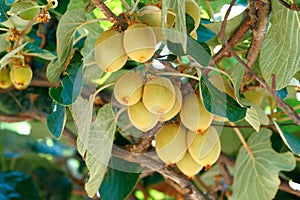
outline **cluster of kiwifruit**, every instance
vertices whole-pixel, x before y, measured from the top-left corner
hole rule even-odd
[[[157,133],[155,138],[156,142],[156,151],[161,160],[165,162],[167,165],[176,163],[177,167],[185,174],[190,177],[198,173],[204,167],[209,167],[217,161],[221,151],[221,147],[218,133],[214,127],[210,126],[214,115],[207,111],[203,103],[201,95],[194,92],[189,93],[183,97],[179,86],[171,82],[171,80],[165,77],[157,76],[151,77],[148,81],[144,81],[143,75],[135,72],[127,72],[119,78],[114,87],[114,98],[121,104],[127,106],[127,111],[130,122],[136,128],[144,132],[150,130],[159,122],[167,122],[163,126]],[[180,117],[181,124],[170,122],[175,116]]]
[[[144,132],[151,130],[159,121],[164,122],[169,120],[173,118],[180,110],[182,102],[182,98],[181,93],[179,88],[175,85],[167,78],[159,76],[155,76],[150,78],[145,82],[143,77],[141,74],[134,72],[127,72],[119,78],[114,87],[114,96],[117,101],[123,105],[128,106],[127,110],[129,119],[132,125],[138,129]]]
[[[25,64],[26,65],[13,65],[13,66],[10,70],[8,66],[4,67],[0,70],[0,88],[5,89],[6,89],[12,86],[13,85],[16,89],[21,90],[23,90],[27,88],[31,82],[32,76],[33,75],[32,70],[30,66]]]
[[[161,29],[162,25],[162,15],[161,10],[159,7],[152,5],[146,5],[131,16],[127,16],[129,26],[126,30],[122,31],[120,27],[114,26],[110,29],[103,32],[96,41],[94,52],[96,62],[103,71],[108,72],[115,72],[123,67],[128,59],[138,62],[143,63],[147,61],[154,55],[156,44],[162,40],[164,36]],[[191,34],[195,39],[196,35],[196,30],[200,22],[200,11],[197,3],[193,0],[185,0],[186,13],[193,17],[195,23],[195,27]],[[177,15],[173,12],[168,12],[166,21],[169,26],[173,26]]]
[[[221,146],[219,136],[217,131],[214,127],[210,126],[214,115],[207,111],[204,105],[200,94],[197,94],[193,92],[184,96],[180,112],[180,118],[182,126],[178,124],[171,123],[164,125],[162,129],[157,132],[156,139],[156,151],[161,160],[168,164],[175,164],[181,172],[190,177],[196,174],[204,167],[208,168],[216,162],[221,152]]]

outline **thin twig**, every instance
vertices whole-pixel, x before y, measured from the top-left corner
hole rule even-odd
[[[250,148],[247,143],[242,134],[238,128],[233,128],[234,132],[236,133],[244,147],[247,152],[248,152],[252,159],[254,159],[253,153],[252,152]],[[230,125],[234,126],[235,124],[233,122],[229,122]]]
[[[282,5],[289,9],[297,11],[300,11],[300,7],[296,4],[289,4],[287,3],[283,0],[278,0]]]
[[[232,0],[228,9],[225,15],[224,20],[222,23],[221,31],[219,35],[227,49],[240,64],[245,67],[246,71],[250,73],[269,93],[271,93],[279,108],[281,108],[296,124],[300,125],[300,118],[297,112],[290,106],[286,103],[279,97],[275,94],[272,94],[272,88],[266,84],[266,82],[255,73],[233,50],[230,46],[226,38],[225,32],[229,14],[230,14],[233,5],[235,4],[236,0]]]

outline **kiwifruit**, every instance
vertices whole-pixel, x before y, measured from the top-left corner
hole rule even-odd
[[[191,93],[190,93],[184,97],[183,102],[180,113],[181,121],[185,127],[186,126],[189,129],[195,132],[200,133],[201,133],[207,129],[210,125],[212,121],[213,115],[209,112],[206,109],[199,94]]]
[[[162,25],[161,9],[155,6],[151,5],[147,5],[142,8],[136,13],[138,20],[139,20],[144,23],[152,27],[161,27]]]
[[[127,60],[127,55],[123,46],[123,33],[120,33],[114,30],[107,30],[103,32],[102,32],[96,42],[95,48],[94,51],[95,60],[96,62],[103,71],[108,72],[114,72],[122,68],[125,64]]]
[[[10,77],[10,72],[8,68],[6,67],[5,67],[1,69],[0,72],[0,88],[5,89],[9,88],[10,86],[11,88],[12,83]]]
[[[204,166],[210,165],[214,163],[212,162],[206,162],[209,161],[215,161],[215,159],[209,159],[213,157],[207,157],[212,151],[216,153],[218,149],[219,148],[220,148],[220,141],[219,136],[216,129],[213,127],[209,127],[206,131],[201,134],[198,134],[194,132],[190,131],[188,131],[186,139],[187,145],[187,147],[191,155],[195,161]],[[219,147],[214,147],[217,145],[218,146],[219,144]]]
[[[14,66],[10,71],[10,77],[11,81],[15,88],[19,90],[23,90],[27,88],[31,82],[31,81],[33,74],[31,67],[28,65],[25,65],[21,66]]]
[[[143,86],[144,83],[142,75],[134,72],[127,72],[119,78],[114,87],[114,95],[117,101],[122,104],[128,106],[133,105],[137,103],[141,100],[142,96]]]
[[[133,126],[134,126],[138,129],[145,132],[151,129],[155,126],[158,121],[158,116],[148,111],[141,100],[136,104],[132,105],[128,107],[128,115],[131,122]]]
[[[189,177],[193,177],[195,175],[200,172],[200,171],[203,167],[204,166],[200,164],[195,161],[191,156],[189,152],[190,151],[186,151],[186,152],[183,158],[179,161],[176,164],[179,170],[184,174]]]
[[[182,102],[182,94],[179,88],[175,85],[174,84],[175,96],[175,101],[173,106],[165,115],[161,115],[159,120],[163,122],[171,119],[176,115],[178,114],[181,108]]]
[[[175,90],[173,85],[172,82],[168,79],[164,77],[159,77],[157,76],[145,83],[144,87],[143,92],[142,100],[146,108],[151,112],[157,115],[164,115],[169,111],[171,110],[175,102]]]
[[[207,168],[210,168],[218,159],[220,155],[221,151],[221,145],[220,140],[217,140],[216,144],[215,144],[210,152],[205,156],[201,158],[199,158],[198,163],[199,163]]]
[[[192,17],[195,23],[195,27],[192,32],[193,32],[194,30],[195,32],[198,27],[200,23],[201,18],[199,6],[198,6],[197,2],[194,1],[196,0],[185,0],[185,13],[186,13]]]
[[[156,41],[156,43],[160,42],[163,39],[164,35],[163,35],[161,27],[162,27],[162,14],[161,9],[155,6],[151,5],[146,5],[137,12],[137,17],[140,22],[145,23],[151,27],[155,35]]]
[[[126,52],[129,58],[137,62],[143,63],[150,59],[154,54],[155,50],[156,40],[155,35],[153,31],[150,27],[145,24],[139,23],[135,23],[127,28],[124,32],[123,45]]]
[[[169,123],[170,124],[165,124],[158,132],[155,137],[156,143],[156,151],[161,160],[165,162],[167,164],[172,164],[177,162],[182,159],[185,154],[186,150],[187,151],[185,139],[186,137],[186,132],[184,128],[177,124]]]

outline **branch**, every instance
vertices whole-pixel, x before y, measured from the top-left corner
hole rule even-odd
[[[102,11],[102,12],[110,21],[118,26],[120,26],[122,30],[126,30],[128,26],[128,24],[124,15],[121,15],[117,16],[107,7],[103,1],[104,0],[93,0],[94,5]]]
[[[112,154],[117,157],[132,162],[138,163],[142,165],[144,167],[146,167],[152,170],[152,171],[156,171],[171,180],[175,183],[181,188],[181,192],[186,196],[186,199],[201,200],[205,200],[206,198],[204,194],[200,193],[190,180],[188,180],[182,176],[174,172],[169,170],[166,168],[164,163],[159,161],[155,159],[151,156],[144,154],[133,153],[129,153],[126,151],[120,150],[119,148],[113,147]]]
[[[278,0],[282,5],[289,9],[297,11],[300,11],[300,9],[298,5],[296,4],[289,4],[287,3],[283,0]]]
[[[235,4],[236,0],[232,0],[228,9],[225,15],[224,20],[222,23],[222,27],[219,36],[222,40],[224,44],[227,49],[240,64],[245,67],[246,71],[249,73],[272,95],[278,106],[280,108],[297,124],[300,125],[300,118],[296,111],[290,106],[282,100],[282,99],[272,92],[272,88],[266,84],[266,82],[261,78],[237,55],[230,46],[226,38],[225,32],[229,14],[230,14],[233,5]]]

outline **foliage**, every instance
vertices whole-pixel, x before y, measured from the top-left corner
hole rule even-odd
[[[21,91],[18,86],[2,87],[12,76],[0,78],[0,199],[98,199],[124,199],[128,198],[145,199],[205,199],[292,199],[300,196],[299,191],[294,190],[287,184],[292,181],[300,183],[299,157],[300,152],[299,119],[299,73],[299,4],[280,1],[222,1],[166,0],[158,1],[142,0],[138,1],[86,0],[3,0],[0,4],[0,70],[31,66],[33,77],[29,86]],[[188,93],[195,93],[208,112],[206,118],[210,118],[208,126],[213,126],[219,134],[222,153],[213,150],[217,142],[213,138],[199,139],[202,151],[190,153],[199,156],[198,160],[209,160],[210,155],[219,156],[218,162],[210,162],[191,180],[181,172],[175,163],[163,163],[155,149],[155,136],[164,124],[172,123],[181,124],[186,139],[175,142],[181,144],[185,152],[192,151],[189,145],[194,140],[188,137],[188,128],[182,124],[183,112],[179,111],[168,121],[163,120],[178,99],[179,108]],[[143,116],[138,113],[139,122],[134,123],[128,105],[124,105],[115,98],[114,84],[128,71],[142,75],[144,83],[140,91],[154,76],[167,78],[169,86],[158,84],[153,98],[146,100],[152,102],[160,91],[173,91],[166,99],[162,99],[166,92],[161,92],[158,105],[165,108],[155,112],[146,106],[143,111]],[[120,70],[113,72],[103,71],[94,48],[102,42],[97,39],[105,30],[112,29],[124,35],[128,27],[136,22],[147,24],[147,29],[138,29],[156,41],[140,37],[129,38],[134,42],[120,44],[118,51],[108,43],[102,43],[108,52],[122,52],[127,60]],[[145,132],[133,124],[146,122],[153,119]],[[205,135],[208,129],[200,130],[200,123],[196,122],[197,134]],[[186,10],[187,1],[196,6],[192,12]],[[146,95],[134,94],[145,105]],[[26,127],[31,127],[30,136],[16,134],[26,132]],[[196,121],[195,113],[202,113],[195,110],[187,116]],[[146,53],[153,56],[145,62],[140,62]],[[175,86],[179,88],[181,94],[175,96]],[[120,62],[117,58],[103,63]],[[192,111],[199,105],[189,105]],[[165,137],[163,144],[168,143],[170,138]],[[124,84],[124,92],[131,89]],[[141,12],[146,6],[149,10],[145,13]],[[149,15],[146,20],[140,15]],[[127,101],[130,96],[125,96],[123,100]],[[133,54],[139,59],[131,59]]]

